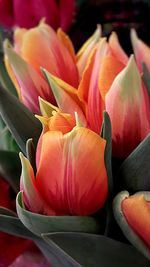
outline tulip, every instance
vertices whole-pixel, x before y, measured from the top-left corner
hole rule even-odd
[[[112,125],[112,133],[113,151],[113,155],[119,158],[124,158],[128,156],[132,151],[146,136],[150,130],[150,124],[147,107],[147,99],[142,87],[142,83],[140,74],[138,70],[133,56],[131,56],[127,66],[118,74],[113,83],[106,96],[106,110],[110,117]]]
[[[84,70],[82,74],[82,78],[77,89],[70,87],[70,85],[51,75],[46,72],[47,79],[48,79],[50,84],[58,106],[62,112],[67,112],[73,115],[74,112],[77,111],[81,120],[83,124],[99,134],[101,129],[103,117],[102,119],[103,110],[105,109],[105,96],[109,90],[112,83],[116,76],[126,65],[128,58],[120,46],[117,37],[115,33],[113,33],[110,38],[108,44],[105,38],[101,38],[97,43],[94,39],[95,44],[92,48],[89,56],[85,65]],[[78,59],[83,62],[82,58],[85,53],[83,48],[83,55],[81,54],[81,58]],[[85,45],[89,48],[92,42],[88,45]],[[99,35],[97,31],[95,36]]]
[[[41,67],[45,68],[51,73],[59,77],[70,84],[76,87],[78,83],[78,77],[77,68],[74,62],[73,57],[70,52],[71,46],[64,36],[59,31],[59,35],[57,36],[53,29],[47,25],[42,21],[39,26],[35,28],[29,30],[23,29],[17,29],[14,34],[15,46],[14,50],[6,41],[4,45],[5,55],[5,59],[6,67],[11,78],[18,92],[18,94],[21,100],[29,109],[35,113],[39,113],[38,96],[40,96],[50,102],[56,104],[52,93],[41,71]]]
[[[30,246],[31,242],[17,237],[12,236],[8,234],[1,232],[0,233],[0,248],[1,246],[0,253],[0,266],[4,266],[5,267],[10,266],[11,263]],[[9,209],[13,209],[13,202],[10,197],[10,188],[8,184],[1,178],[0,179],[0,206]]]
[[[116,196],[116,197],[113,204],[114,214],[117,221],[123,232],[130,242],[147,257],[150,259],[150,207],[149,203],[150,199],[150,192],[147,191],[143,192],[139,192],[134,195],[130,196],[128,192],[124,191],[120,193]]]
[[[122,209],[125,217],[127,221],[133,230],[142,238],[149,248],[150,248],[150,207],[148,203],[146,201],[143,194],[139,195],[135,195],[125,199],[122,203]],[[139,215],[140,213],[140,217],[139,219]]]
[[[135,30],[133,28],[131,31],[131,40],[135,56],[138,67],[140,72],[142,72],[142,63],[144,62],[146,64],[149,71],[150,73],[150,47],[147,45],[139,38],[138,37]]]
[[[0,24],[4,26],[9,28],[10,27],[17,26],[22,27],[29,28],[33,27],[37,25],[41,18],[45,17],[47,23],[56,29],[57,29],[60,25],[62,29],[66,31],[70,26],[72,22],[73,17],[75,8],[75,1],[73,0],[62,0],[58,2],[54,0],[28,0],[24,1],[18,0],[0,0]],[[19,11],[22,10],[22,12]]]
[[[20,156],[22,164],[21,187],[23,194],[25,206],[31,211],[48,215],[87,215],[95,213],[104,203],[106,199],[108,191],[107,176],[104,161],[104,154],[106,141],[95,133],[88,129],[77,125],[70,131],[66,133],[63,133],[63,123],[59,129],[60,130],[48,130],[42,133],[40,144],[37,149],[38,156],[36,178],[30,163],[21,153]],[[59,116],[60,122],[62,118]],[[54,116],[58,116],[55,113]]]

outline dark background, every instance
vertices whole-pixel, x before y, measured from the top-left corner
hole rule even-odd
[[[122,46],[129,55],[132,51],[130,40],[130,29],[134,27],[137,31],[139,37],[145,42],[150,45],[150,0],[78,0],[77,3],[77,10],[75,20],[73,25],[70,31],[70,35],[74,43],[77,51],[83,43],[95,30],[98,23],[102,24],[103,31],[103,35],[109,36],[112,30],[117,32],[120,41]]]

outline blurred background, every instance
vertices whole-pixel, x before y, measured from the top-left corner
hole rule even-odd
[[[98,23],[102,25],[103,35],[109,36],[112,31],[116,31],[119,37],[122,46],[129,55],[133,51],[131,50],[130,37],[130,29],[135,28],[140,38],[145,42],[150,45],[150,0],[78,0],[77,3],[76,17],[75,18],[74,23],[70,31],[70,35],[75,45],[77,50],[81,45],[94,31]]]

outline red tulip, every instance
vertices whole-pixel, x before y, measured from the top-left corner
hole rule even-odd
[[[66,133],[63,132],[64,124],[61,117],[59,117],[59,126],[60,124],[59,130],[49,130],[43,133],[40,141],[40,145],[37,148],[38,157],[37,166],[37,172],[35,178],[33,170],[29,162],[22,154],[20,155],[22,163],[21,190],[23,190],[24,202],[27,208],[33,212],[51,215],[88,215],[96,212],[104,203],[106,199],[108,190],[107,182],[107,178],[104,160],[105,140],[95,133],[88,129],[76,125],[72,130]]]
[[[20,0],[0,0],[0,24],[1,24],[6,27],[10,27],[17,26],[21,27],[30,28],[36,26],[42,18],[45,18],[47,23],[53,27],[55,30],[59,27],[66,31],[70,26],[72,22],[73,17],[75,8],[75,1],[73,0],[60,0],[59,2],[55,0],[28,0],[24,1]]]

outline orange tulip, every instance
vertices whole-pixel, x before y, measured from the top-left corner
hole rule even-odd
[[[43,133],[36,153],[39,153],[38,157],[36,178],[35,178],[32,167],[27,159],[22,154],[20,155],[22,163],[21,190],[23,190],[24,202],[27,208],[32,211],[37,213],[41,213],[49,215],[88,215],[96,212],[104,203],[106,199],[108,191],[107,176],[104,162],[105,140],[100,137],[95,133],[88,129],[77,125],[70,131],[64,134],[64,119],[69,115],[54,114],[55,118],[51,119],[55,121],[56,129],[54,126],[52,130],[48,130]],[[59,131],[57,127],[57,115],[59,118]]]
[[[101,39],[92,46],[91,52],[88,58],[86,64],[83,59],[83,61],[85,64],[84,70],[82,74],[82,77],[77,90],[66,83],[55,77],[54,77],[46,72],[47,78],[52,89],[54,95],[56,99],[57,104],[62,112],[66,112],[72,114],[77,111],[82,122],[85,125],[97,133],[100,133],[103,118],[102,117],[103,111],[105,108],[105,96],[109,90],[112,83],[116,76],[125,66],[128,60],[128,58],[120,46],[117,37],[115,33],[113,33],[108,43],[105,38]],[[80,58],[78,59],[82,62],[82,55],[84,58],[84,48]],[[89,48],[92,42],[88,45],[88,50]],[[95,33],[98,35],[98,32]]]
[[[25,29],[16,29],[14,36],[14,42],[15,44],[13,49],[5,42],[4,48],[5,52],[5,57],[6,67],[10,76],[16,87],[19,95],[21,99],[32,111],[37,113],[39,109],[37,105],[38,101],[37,102],[38,95],[45,99],[52,103],[56,103],[55,102],[53,95],[45,80],[40,68],[42,67],[47,69],[51,73],[59,77],[73,86],[76,87],[78,86],[78,73],[76,65],[73,56],[70,51],[71,44],[69,44],[69,39],[61,34],[59,30],[58,36],[51,27],[47,25],[42,21],[38,27],[33,28],[29,30]]]
[[[122,205],[122,209],[125,217],[127,221],[132,228],[145,242],[150,249],[150,208],[149,203],[145,201],[144,195],[140,194],[142,195],[134,195],[130,197],[123,200]],[[139,215],[140,213],[140,217]]]
[[[116,219],[118,223],[125,235],[134,246],[141,251],[144,255],[150,259],[150,203],[149,205],[150,197],[150,192],[147,191],[143,192],[139,192],[134,195],[130,196],[128,192],[127,191],[123,191],[117,195],[114,201],[113,207],[114,209],[114,214]]]

